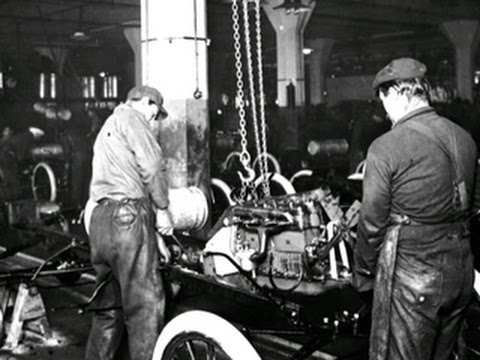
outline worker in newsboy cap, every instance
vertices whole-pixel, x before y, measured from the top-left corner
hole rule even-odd
[[[417,360],[426,359],[448,359],[456,342],[472,289],[473,266],[468,226],[463,219],[467,219],[473,186],[477,152],[475,143],[469,134],[456,124],[438,115],[430,105],[428,96],[429,86],[425,76],[428,67],[413,58],[400,58],[392,61],[377,73],[372,85],[393,124],[392,129],[375,140],[368,149],[363,184],[363,197],[357,230],[357,238],[354,254],[353,284],[360,292],[373,290],[372,323],[369,346],[369,358],[378,360],[387,359]]]
[[[136,86],[128,92],[126,102],[117,106],[112,114],[104,123],[95,140],[92,164],[92,178],[90,184],[90,197],[85,210],[85,224],[89,239],[91,258],[99,287],[94,306],[99,309],[92,316],[92,325],[85,353],[85,360],[96,360],[115,359],[121,356],[119,348],[125,332],[128,336],[129,360],[151,359],[157,337],[165,322],[165,295],[162,277],[160,273],[161,258],[168,262],[170,255],[162,236],[173,234],[173,224],[169,210],[168,186],[166,161],[155,132],[159,121],[167,116],[162,95],[157,89],[149,86]]]
[[[417,60],[412,58],[400,58],[392,61],[377,73],[372,84],[375,95],[379,97],[390,119],[394,123],[409,112],[420,107],[429,106],[429,94],[430,86],[425,76],[427,68],[424,64]]]
[[[141,98],[146,98],[150,105],[154,104],[158,107],[158,111],[155,117],[156,118],[160,117],[165,118],[169,115],[163,105],[164,99],[161,93],[156,89],[152,87],[148,86],[136,86],[129,91],[127,95],[127,101],[138,101],[143,99]]]
[[[402,80],[418,78],[424,78],[427,68],[424,64],[417,60],[410,58],[400,58],[394,60],[387,65],[379,71],[376,75],[372,85],[373,89],[376,90],[380,85],[393,80]]]

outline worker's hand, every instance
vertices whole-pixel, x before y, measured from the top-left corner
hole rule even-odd
[[[169,213],[167,209],[163,210],[159,209],[157,209],[156,214],[156,229],[161,235],[165,235],[169,236],[173,234],[173,224]]]
[[[171,255],[170,251],[166,245],[162,236],[157,231],[156,236],[157,244],[160,255],[164,263],[169,263],[171,259]]]

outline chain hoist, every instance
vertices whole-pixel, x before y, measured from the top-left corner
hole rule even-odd
[[[263,191],[266,197],[270,195],[270,191],[267,177],[268,169],[266,151],[266,131],[264,105],[263,84],[260,20],[260,0],[255,0],[256,17],[255,18],[256,28],[257,62],[259,76],[260,106],[261,128],[259,131],[257,109],[255,93],[252,53],[250,41],[250,35],[248,9],[248,0],[243,0],[243,12],[244,28],[245,46],[247,61],[249,88],[252,115],[252,119],[254,127],[257,152],[260,159],[260,174],[262,181]],[[240,160],[248,175],[245,177],[240,172],[238,173],[242,183],[240,198],[245,201],[248,186],[253,186],[252,183],[255,173],[250,164],[251,158],[247,148],[248,143],[247,138],[247,129],[246,120],[244,84],[243,80],[242,63],[241,40],[239,18],[239,9],[237,0],[232,0],[232,7],[233,32],[237,95],[237,103],[239,119],[239,129],[241,140],[241,151]]]

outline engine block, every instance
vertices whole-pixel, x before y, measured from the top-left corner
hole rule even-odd
[[[233,206],[226,210],[213,229],[213,234],[205,248],[205,253],[221,253],[226,256],[205,256],[205,270],[207,274],[228,278],[228,276],[239,272],[239,268],[252,274],[259,283],[282,290],[294,290],[311,292],[310,288],[316,283],[324,283],[329,280],[341,281],[349,279],[350,272],[349,259],[350,254],[345,244],[349,239],[351,228],[355,223],[360,204],[356,201],[345,215],[327,189],[321,188],[308,192],[264,199],[260,201]]]

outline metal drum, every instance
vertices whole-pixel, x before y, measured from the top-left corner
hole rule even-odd
[[[208,218],[209,210],[207,199],[203,192],[198,187],[190,187],[186,188],[177,188],[169,190],[169,210],[173,223],[174,229],[186,231],[189,230],[197,230],[201,228],[205,225]]]

